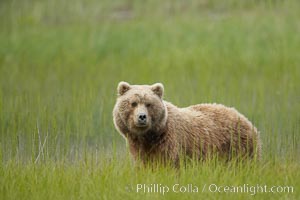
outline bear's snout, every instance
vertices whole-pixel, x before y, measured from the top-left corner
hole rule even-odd
[[[138,124],[139,126],[143,126],[147,125],[147,117],[146,113],[140,113],[137,115],[138,119],[137,122],[138,120]]]

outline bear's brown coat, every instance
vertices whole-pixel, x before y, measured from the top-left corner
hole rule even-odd
[[[212,155],[217,155],[226,159],[230,159],[234,156],[257,158],[261,158],[261,144],[258,131],[248,119],[234,109],[218,104],[201,104],[195,105],[185,108],[179,108],[172,104],[162,99],[164,90],[163,85],[158,83],[151,86],[147,85],[130,85],[125,82],[120,82],[118,86],[118,96],[116,104],[113,111],[113,117],[115,126],[120,133],[127,141],[131,153],[135,159],[141,159],[143,163],[158,161],[167,162],[171,162],[178,166],[180,155],[203,160]],[[137,121],[137,115],[142,112],[146,113],[148,120],[146,126],[140,127]]]

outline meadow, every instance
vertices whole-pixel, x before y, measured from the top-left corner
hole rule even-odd
[[[175,199],[300,199],[300,55],[300,2],[296,0],[279,1],[273,0],[226,1],[210,0],[167,1],[107,0],[100,1],[66,0],[26,0],[22,1],[4,0],[0,2],[0,199]],[[204,102],[215,102],[234,107],[250,119],[260,131],[263,145],[263,160],[258,163],[223,163],[215,160],[204,163],[195,162],[178,170],[167,167],[136,169],[129,154],[124,140],[115,129],[112,120],[112,111],[116,98],[116,89],[118,82],[123,80],[133,84],[163,83],[165,88],[165,99],[181,107]],[[187,188],[191,185],[198,187],[198,192],[182,192],[170,191],[166,193],[137,191],[138,184],[166,186],[171,189],[176,183]],[[214,184],[220,186],[247,186],[250,190],[242,192],[214,191]],[[255,188],[265,185],[269,188],[278,185],[278,192],[262,192]],[[290,186],[294,189],[287,192],[285,186]]]

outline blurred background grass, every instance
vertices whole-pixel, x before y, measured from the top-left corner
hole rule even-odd
[[[282,1],[270,0],[239,0],[220,1],[216,0],[158,1],[117,0],[113,1],[79,0],[70,1],[66,0],[26,0],[22,1],[2,0],[0,5],[0,156],[2,163],[17,162],[55,162],[85,160],[101,160],[104,153],[109,155],[113,151],[124,157],[125,141],[116,131],[112,122],[112,110],[116,97],[116,89],[118,82],[124,80],[134,84],[150,84],[161,81],[165,87],[165,99],[181,107],[204,102],[216,102],[235,107],[249,118],[260,129],[263,145],[263,157],[266,162],[273,161],[297,163],[299,169],[300,107],[300,65],[300,22],[299,1],[293,0]]]

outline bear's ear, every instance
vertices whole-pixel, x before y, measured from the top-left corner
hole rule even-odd
[[[119,96],[123,95],[125,93],[130,89],[130,84],[126,82],[122,82],[124,81],[120,82],[118,85],[118,87],[117,91]]]
[[[163,97],[164,89],[164,88],[163,84],[159,83],[156,83],[152,85],[151,88],[152,91],[161,98]]]

